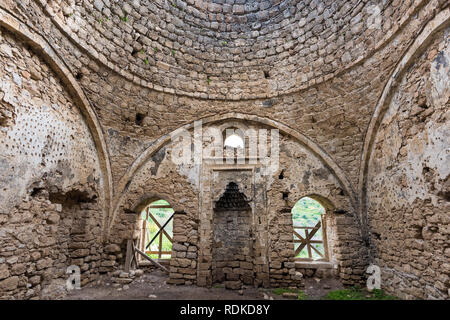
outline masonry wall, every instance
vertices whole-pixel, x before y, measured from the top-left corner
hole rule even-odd
[[[199,242],[198,233],[198,182],[198,178],[195,174],[195,168],[188,167],[181,169],[171,160],[172,154],[172,146],[170,143],[158,150],[148,159],[136,173],[129,184],[113,224],[107,241],[113,247],[120,247],[120,251],[116,253],[117,259],[111,263],[109,271],[122,267],[125,261],[126,243],[127,239],[139,239],[142,222],[139,215],[145,206],[156,200],[163,199],[167,201],[176,212],[173,221],[173,241],[174,239],[172,258],[170,262],[170,283],[177,284],[195,282],[197,270],[197,247]]]
[[[449,299],[450,274],[449,185],[449,166],[448,143],[449,121],[449,65],[450,59],[449,28],[439,33],[405,74],[393,97],[378,133],[370,166],[368,192],[368,213],[373,263],[381,267],[382,288],[401,297],[411,299]]]
[[[268,222],[271,286],[288,286],[293,280],[295,275],[293,225],[291,209],[297,201],[306,196],[311,197],[319,201],[326,210],[325,216],[327,227],[329,260],[334,266],[335,271],[331,274],[337,274],[344,284],[362,284],[365,278],[364,272],[368,261],[368,254],[361,230],[357,212],[350,202],[349,196],[330,169],[307,149],[289,137],[283,136],[280,143],[280,164],[278,172],[272,178],[270,188],[267,193],[268,201],[267,217]],[[312,270],[301,270],[304,277],[313,275]]]
[[[81,268],[83,285],[95,279],[103,250],[101,246],[102,226],[102,201],[99,191],[102,185],[97,155],[93,140],[81,114],[62,84],[44,61],[25,44],[0,27],[0,224],[0,297],[31,298],[50,298],[61,297],[65,292],[66,267],[74,264]]]
[[[402,54],[427,21],[443,6],[442,1],[403,2],[394,8],[389,3],[380,16],[396,17],[383,19],[382,29],[366,29],[368,3],[357,5],[347,16],[359,37],[367,36],[368,54],[353,57],[352,42],[344,39],[351,38],[351,31],[345,26],[339,35],[341,48],[332,54],[319,46],[312,45],[316,51],[312,56],[320,55],[318,68],[328,68],[328,59],[347,56],[351,61],[337,61],[332,71],[326,76],[315,75],[312,71],[308,73],[310,80],[277,96],[252,95],[243,88],[235,98],[214,94],[216,88],[228,87],[226,82],[213,78],[209,85],[203,74],[196,89],[207,90],[205,94],[193,95],[181,90],[160,86],[157,81],[140,79],[148,73],[143,60],[132,55],[132,51],[125,51],[120,59],[109,51],[120,47],[114,40],[122,44],[125,32],[138,36],[132,25],[138,26],[144,12],[136,17],[128,13],[129,21],[123,21],[118,18],[126,16],[115,3],[104,4],[101,10],[104,14],[100,16],[97,7],[92,3],[83,3],[83,9],[72,1],[56,3],[51,2],[45,9],[40,4],[46,1],[31,0],[25,9],[18,1],[9,1],[6,6],[24,22],[33,25],[55,47],[67,63],[93,105],[102,124],[110,151],[113,179],[116,184],[138,154],[162,135],[199,118],[227,112],[240,112],[258,115],[279,121],[305,134],[314,140],[346,170],[353,183],[357,184],[360,155],[364,134],[378,98],[390,73]],[[306,8],[300,1],[297,15],[292,15],[293,20],[299,21],[304,13],[311,16],[307,19],[318,20],[325,33],[329,33],[324,17],[328,7],[340,7],[349,9],[349,5],[328,3],[322,8]],[[262,66],[287,75],[284,79],[276,80],[276,87],[281,88],[294,78],[289,67],[274,67],[274,55],[267,65]],[[161,47],[154,60],[162,63],[175,62],[170,49]],[[254,82],[255,88],[268,88],[262,70],[257,70],[258,77],[255,81],[245,80],[242,85],[247,87]],[[193,81],[187,76],[182,80],[170,84],[190,85]],[[298,66],[298,70],[305,70],[313,64],[305,60],[304,64]],[[127,66],[129,61],[145,67],[136,69]],[[179,13],[175,7],[160,9],[165,12],[173,10],[176,17]],[[156,41],[165,43],[166,29]],[[139,10],[129,3],[122,3],[134,12]],[[319,38],[306,29],[305,34],[312,39]],[[211,41],[223,51],[220,39]],[[211,58],[215,70],[221,70],[216,65],[221,62]],[[299,41],[299,48],[304,45],[299,34],[294,42]],[[110,39],[115,29],[120,29],[120,34]],[[138,114],[142,115],[142,121],[135,121]],[[369,50],[376,41],[376,51]],[[212,50],[205,53],[205,57],[214,54]],[[179,49],[175,55],[180,62]],[[52,15],[45,14],[47,10],[56,14]],[[155,50],[150,45],[149,55]],[[308,50],[299,51],[300,56]],[[249,71],[244,67],[243,75]],[[161,28],[169,25],[163,22]],[[287,30],[286,36],[293,30]],[[164,69],[164,76],[169,73]],[[238,81],[233,78],[230,83]],[[103,17],[103,23],[98,22]]]
[[[54,284],[61,289],[64,267],[74,262],[83,269],[83,284],[123,265],[126,239],[138,237],[138,208],[155,198],[167,199],[179,214],[174,221],[174,257],[171,261],[171,283],[210,284],[210,238],[213,201],[223,190],[220,182],[211,190],[203,189],[201,179],[213,179],[194,167],[179,167],[170,161],[170,148],[156,147],[175,129],[203,118],[227,116],[231,118],[255,117],[290,128],[313,142],[342,172],[354,192],[358,189],[364,137],[380,97],[395,66],[429,21],[449,6],[444,0],[382,2],[379,28],[372,26],[371,1],[249,1],[246,5],[233,1],[223,4],[200,1],[146,1],[85,1],[5,0],[0,5],[0,14],[11,13],[24,31],[41,38],[74,76],[99,123],[110,160],[113,193],[109,213],[102,212],[108,206],[101,197],[104,188],[93,140],[82,115],[58,77],[18,38],[1,29],[0,51],[0,211],[0,251],[0,297],[47,297],[43,289]],[[263,240],[254,246],[258,284],[287,285],[294,277],[289,209],[301,196],[315,195],[326,204],[331,256],[345,284],[361,283],[365,266],[372,261],[382,266],[385,289],[408,298],[448,297],[448,191],[445,150],[448,97],[448,60],[442,34],[404,77],[388,112],[376,142],[370,165],[367,195],[367,206],[368,226],[358,224],[361,213],[326,165],[288,139],[282,142],[297,153],[282,152],[282,163],[292,173],[280,182],[277,173],[269,179],[256,178],[254,217]],[[365,235],[360,234],[369,227],[371,251],[368,261]],[[158,149],[143,165],[135,170],[145,152]],[[289,193],[287,201],[282,199],[282,192]]]
[[[307,148],[288,135],[280,135],[280,160],[278,169],[268,175],[262,174],[261,164],[217,164],[210,158],[204,157],[201,165],[175,165],[172,160],[176,148],[170,142],[157,151],[144,163],[130,183],[117,217],[110,239],[125,251],[127,238],[139,238],[141,225],[138,212],[155,199],[166,199],[177,212],[174,217],[174,243],[170,268],[169,283],[176,284],[195,283],[201,286],[209,286],[222,279],[233,289],[240,288],[239,280],[230,275],[228,280],[217,275],[217,266],[225,264],[218,260],[216,242],[222,239],[217,231],[221,229],[219,221],[227,220],[213,209],[230,182],[235,182],[251,206],[248,218],[250,223],[249,252],[242,261],[233,262],[232,273],[239,277],[246,275],[246,282],[259,286],[301,286],[303,276],[295,267],[291,209],[301,197],[310,196],[318,198],[327,209],[330,260],[336,270],[332,273],[339,276],[345,284],[360,284],[365,280],[364,271],[367,264],[367,250],[363,241],[356,212],[351,203],[349,196],[333,172]],[[224,120],[203,127],[203,134],[212,128],[220,130],[230,127],[237,127],[243,130],[271,129],[267,126],[244,120]],[[123,261],[123,257],[114,267],[119,267]],[[203,145],[208,145],[206,136]],[[288,194],[288,199],[283,198],[283,194]],[[225,236],[230,236],[228,231]]]

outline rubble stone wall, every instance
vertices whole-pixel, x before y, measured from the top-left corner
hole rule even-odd
[[[5,29],[0,28],[0,208],[0,297],[31,298],[51,298],[63,296],[65,292],[66,267],[77,264],[81,270],[81,281],[83,285],[95,279],[98,274],[103,251],[101,244],[103,211],[100,188],[102,184],[98,157],[91,134],[78,108],[58,78],[44,61],[22,41]]]
[[[449,245],[450,236],[449,175],[448,135],[449,131],[449,80],[450,44],[449,39],[450,29],[448,28],[434,37],[432,41],[407,70],[394,94],[377,134],[370,165],[368,191],[368,216],[373,263],[381,267],[382,288],[401,297],[411,299],[430,298],[448,299],[450,282]]]
[[[149,1],[3,0],[0,5],[0,298],[44,298],[64,295],[65,268],[72,263],[81,267],[83,285],[95,279],[98,274],[118,270],[124,263],[127,239],[138,239],[140,226],[139,211],[153,200],[166,199],[174,209],[174,243],[168,282],[176,284],[212,285],[214,205],[232,180],[250,200],[252,225],[254,284],[266,286],[302,285],[302,276],[313,275],[294,266],[291,207],[302,197],[311,196],[326,208],[329,257],[336,273],[345,284],[363,284],[365,268],[371,263],[381,266],[383,289],[405,298],[449,298],[448,197],[448,28],[433,36],[402,74],[394,73],[417,39],[422,39],[425,30],[448,24],[448,0],[345,1],[251,0],[205,1],[201,0]],[[203,119],[208,126],[239,126],[245,128],[282,128],[279,170],[268,177],[260,174],[258,166],[215,166],[207,161],[203,166],[174,164],[168,134]],[[391,81],[393,90],[373,145],[367,143],[378,105]],[[87,118],[61,72],[54,72],[56,58],[76,84],[93,113]],[[41,55],[32,41],[24,41],[20,34],[41,39],[41,45],[54,56]],[[100,135],[91,133],[93,120]],[[111,183],[104,181],[106,170]],[[8,25],[12,20],[19,31]]]
[[[302,275],[297,272],[295,265],[291,208],[302,197],[311,196],[320,200],[327,209],[326,218],[329,226],[327,230],[330,259],[339,277],[347,284],[361,284],[364,280],[364,268],[367,264],[367,251],[363,241],[356,211],[352,206],[349,194],[341,184],[331,169],[307,148],[288,135],[282,134],[280,138],[280,158],[279,167],[269,175],[262,174],[261,164],[226,164],[218,164],[206,156],[201,165],[175,165],[171,158],[176,150],[174,142],[170,142],[154,153],[131,180],[117,221],[110,239],[125,249],[126,239],[139,237],[141,225],[138,213],[150,202],[157,199],[166,199],[176,211],[174,218],[174,242],[170,270],[169,283],[177,284],[194,283],[201,286],[209,286],[221,279],[231,288],[239,288],[242,283],[266,286],[302,286]],[[230,183],[236,184],[244,199],[248,199],[250,208],[245,215],[233,216],[233,212],[219,213],[215,208]],[[220,245],[226,246],[225,237],[235,244],[244,232],[249,241],[246,254],[239,254],[234,246],[229,247],[227,253],[236,250],[235,261],[226,261],[220,258]],[[267,126],[237,119],[232,119],[203,127],[204,133],[213,128],[220,130],[230,127],[255,130],[271,128]],[[223,225],[239,221],[248,221],[242,225],[249,229],[235,228],[236,238],[232,232],[222,232],[227,228]],[[223,271],[223,277],[218,274],[218,264],[231,268]]]

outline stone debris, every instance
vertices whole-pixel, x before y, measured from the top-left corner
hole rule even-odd
[[[290,299],[296,299],[298,298],[298,294],[294,292],[285,292],[281,295],[285,298]]]

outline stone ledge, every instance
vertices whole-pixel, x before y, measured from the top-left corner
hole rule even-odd
[[[334,265],[333,264],[332,262],[320,261],[296,261],[295,264],[295,268],[298,269],[332,269]]]

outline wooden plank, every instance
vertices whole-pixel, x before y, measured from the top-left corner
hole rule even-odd
[[[161,232],[159,236],[159,253],[158,255],[160,259],[161,257],[162,246],[163,238],[163,233]]]
[[[326,216],[322,215],[321,217],[322,223],[322,237],[324,252],[325,256],[324,258],[329,261],[328,246],[326,227]]]
[[[155,217],[150,213],[149,212],[149,216],[161,231],[163,233],[164,233],[171,243],[172,241],[173,243],[173,239],[170,236],[165,230],[159,223]]]
[[[313,246],[309,246],[316,252],[318,253],[316,254],[318,254],[322,257],[324,257],[324,255],[320,252]]]
[[[127,248],[126,255],[125,266],[124,271],[128,273],[130,271],[132,258],[133,252],[132,244],[132,240],[128,239],[130,240],[127,240]]]
[[[148,211],[148,208],[146,208],[145,211],[145,218],[143,221],[141,236],[141,241],[139,249],[140,248],[145,249],[145,245],[147,230]]]
[[[321,257],[324,257],[324,254],[323,254],[316,249],[312,244],[323,244],[323,240],[312,240],[312,239],[317,232],[321,228],[322,224],[322,220],[321,220],[313,227],[295,227],[293,232],[295,236],[299,238],[299,240],[294,239],[293,242],[296,243],[301,243],[295,252],[295,256],[297,256],[305,247],[307,248],[308,258],[312,259],[312,250],[313,250],[318,253]],[[302,237],[299,233],[295,231],[295,229],[301,229],[305,230],[305,238]]]
[[[309,239],[313,239],[312,238],[315,234],[320,228],[321,227],[321,223],[320,220],[312,230],[310,234]]]
[[[173,213],[162,227],[162,229],[158,230],[157,234],[152,238],[153,239],[147,244],[145,249],[148,249],[153,242],[159,234],[171,220],[174,217],[175,213]]]
[[[160,251],[145,251],[146,254],[159,254]],[[166,255],[171,255],[172,253],[172,251],[161,251],[161,254]]]
[[[303,242],[297,249],[295,253],[296,257],[307,244],[306,242]]]
[[[133,256],[135,264],[136,269],[139,269],[139,265],[138,256],[136,250],[135,251],[136,247],[134,241],[132,242],[133,246],[132,245],[133,252]],[[139,241],[139,239],[136,240]]]
[[[312,243],[317,244],[324,243],[320,240],[310,240],[309,243]],[[305,241],[299,240],[293,240],[294,243],[305,243]]]
[[[308,257],[311,258],[312,258],[312,254],[309,241],[310,240],[309,235],[309,234],[308,230],[305,230],[306,243],[307,247]]]
[[[298,233],[297,233],[294,229],[294,235],[298,237],[299,238],[301,238],[299,239],[305,241],[305,239]],[[295,239],[294,241],[296,241]]]
[[[136,248],[136,252],[138,253],[147,260],[149,261],[159,268],[168,273],[169,273],[169,270],[165,267],[160,264],[146,255],[145,253],[140,250]]]

